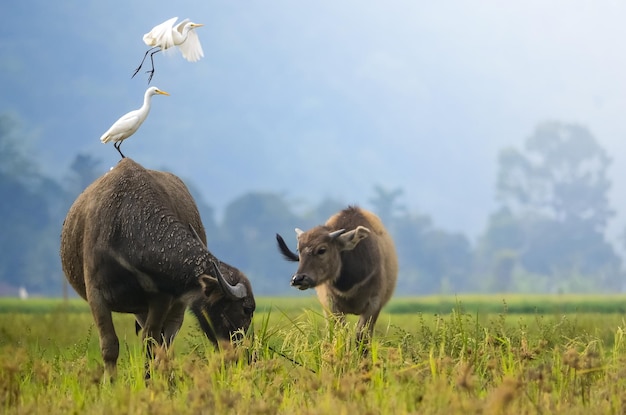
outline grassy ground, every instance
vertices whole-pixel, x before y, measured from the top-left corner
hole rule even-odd
[[[533,295],[511,294],[492,294],[488,295],[429,296],[421,297],[395,297],[385,308],[385,312],[392,314],[414,314],[418,313],[431,314],[447,314],[456,309],[462,312],[495,314],[504,312],[508,314],[526,314],[541,313],[545,314],[590,312],[599,313],[626,313],[626,294],[606,295]],[[12,312],[25,313],[39,313],[60,310],[79,313],[90,312],[87,303],[80,298],[73,298],[66,302],[59,299],[38,299],[25,301],[15,298],[0,298],[0,314]],[[307,297],[262,297],[257,300],[257,312],[266,312],[271,309],[278,309],[289,313],[298,312],[305,308],[317,308],[318,304],[315,294]]]
[[[0,299],[0,412],[10,414],[44,413],[48,414],[173,413],[332,414],[473,413],[479,414],[626,413],[626,326],[622,309],[625,297],[520,297],[508,296],[397,298],[380,317],[368,357],[354,347],[354,318],[345,327],[323,317],[315,299],[260,298],[252,333],[235,349],[227,346],[216,352],[199,331],[189,315],[171,351],[161,353],[151,369],[153,378],[145,383],[142,345],[135,333],[132,316],[115,315],[115,323],[122,347],[117,378],[113,383],[104,380],[97,336],[89,310],[80,299],[63,306],[58,300],[10,301]]]

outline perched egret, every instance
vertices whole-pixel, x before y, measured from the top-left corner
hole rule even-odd
[[[150,73],[148,84],[152,78],[154,73],[154,68],[153,55],[160,51],[165,51],[176,46],[180,49],[184,58],[190,62],[195,62],[204,56],[202,48],[198,37],[194,30],[195,28],[203,26],[203,24],[198,24],[186,19],[175,25],[175,23],[178,17],[174,17],[152,28],[152,30],[144,35],[143,39],[146,45],[150,46],[150,49],[145,53],[141,63],[132,76],[133,77],[139,72],[149,52],[152,65],[152,69],[146,73]]]
[[[151,97],[156,94],[169,95],[167,92],[161,90],[156,87],[150,87],[145,92],[143,105],[137,110],[131,111],[121,117],[102,135],[100,139],[102,143],[114,142],[114,146],[120,154],[122,158],[125,158],[124,154],[121,152],[120,148],[122,141],[134,134],[145,120],[150,110],[151,101]]]

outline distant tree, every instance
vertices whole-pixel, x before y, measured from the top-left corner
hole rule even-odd
[[[399,258],[400,276],[398,283],[398,292],[409,294],[429,294],[447,292],[460,292],[468,290],[472,287],[470,279],[472,266],[471,247],[470,243],[464,235],[451,233],[434,227],[431,218],[425,215],[405,214],[394,219],[391,225],[391,234],[394,239]]]
[[[597,289],[613,290],[621,287],[621,261],[604,236],[607,223],[614,214],[607,199],[610,185],[607,175],[610,159],[604,150],[586,128],[580,126],[552,122],[540,125],[526,141],[523,151],[508,147],[500,153],[497,189],[498,199],[502,205],[500,212],[492,216],[479,248],[485,262],[485,255],[490,258],[492,272],[500,272],[503,266],[501,262],[503,252],[517,252],[511,258],[517,258],[523,268],[533,273],[550,276],[554,289],[575,289],[573,279],[578,278],[586,284],[585,277],[592,276]]]
[[[59,232],[54,232],[54,224],[59,221],[58,217],[64,195],[62,190],[56,182],[40,175],[34,162],[26,156],[26,150],[21,146],[23,134],[18,123],[12,116],[0,115],[0,212],[3,222],[3,228],[0,234],[0,280],[6,285],[14,287],[25,286],[29,291],[42,292],[60,291],[58,251],[57,244]]]
[[[277,194],[252,192],[244,195],[231,202],[226,208],[223,222],[220,227],[220,238],[214,246],[214,253],[219,257],[244,271],[252,280],[257,293],[274,293],[289,292],[290,288],[289,281],[290,274],[294,272],[293,264],[283,260],[276,246],[275,233],[282,233],[287,240],[293,234],[294,228],[300,221],[290,210],[284,199]]]
[[[526,244],[525,231],[523,224],[508,207],[504,206],[490,216],[488,222],[489,225],[482,238],[482,248],[489,252],[493,252],[501,249],[515,251],[519,251],[523,250]]]
[[[14,178],[22,182],[39,176],[35,165],[26,155],[23,136],[25,133],[21,130],[19,121],[15,116],[7,114],[0,114],[0,173]]]
[[[70,186],[70,192],[75,195],[79,194],[81,192],[101,175],[102,175],[101,160],[90,155],[81,153],[76,155],[70,166],[71,177],[69,178]]]
[[[320,203],[300,217],[296,226],[302,229],[307,229],[315,226],[324,224],[331,216],[349,206],[343,202],[329,198],[325,198]],[[290,231],[289,237],[293,236],[293,228]]]
[[[402,189],[398,188],[391,190],[387,189],[380,185],[374,185],[374,191],[375,195],[369,200],[372,203],[374,212],[379,216],[384,223],[391,223],[395,216],[406,212],[406,207],[398,203],[398,199],[405,193]]]
[[[487,229],[483,235],[479,238],[475,248],[474,261],[475,274],[483,278],[483,280],[478,289],[493,292],[504,292],[515,291],[514,271],[519,261],[519,255],[526,245],[526,238],[524,224],[513,213],[508,207],[504,206],[489,217]]]
[[[210,248],[212,247],[214,243],[220,239],[219,228],[216,222],[215,213],[215,209],[206,202],[204,197],[199,190],[191,180],[184,180],[192,196],[196,202],[205,230],[207,238],[207,242]]]
[[[32,241],[36,241],[39,233],[48,223],[49,219],[44,198],[29,189],[17,179],[7,174],[0,174],[0,215],[4,223],[0,238],[0,279],[15,288],[29,278],[24,269],[28,262],[27,255],[32,245]]]
[[[63,276],[58,255],[59,249],[59,239],[64,218],[69,207],[66,203],[69,199],[67,192],[59,183],[49,177],[41,177],[35,193],[43,198],[49,221],[33,232],[29,245],[29,249],[24,252],[26,259],[25,270],[27,285],[35,292],[58,295],[65,280]]]
[[[507,250],[499,250],[495,258],[493,268],[493,280],[490,285],[490,291],[501,293],[510,292],[513,288],[513,275],[515,267],[518,262],[517,258],[517,254],[515,251]]]
[[[502,151],[499,160],[499,171],[497,189],[499,200],[514,211],[542,214],[555,220],[575,225],[584,224],[598,231],[603,231],[607,223],[614,214],[609,205],[608,196],[610,185],[607,173],[611,161],[606,152],[585,127],[550,122],[540,125],[533,134],[525,141],[525,151],[509,148]]]

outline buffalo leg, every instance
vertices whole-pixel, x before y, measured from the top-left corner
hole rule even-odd
[[[88,301],[99,333],[100,341],[100,348],[106,371],[113,380],[116,375],[116,363],[119,356],[119,341],[114,328],[112,317],[112,312],[100,295],[96,294],[89,295],[88,291]]]
[[[178,302],[172,305],[163,325],[163,329],[162,333],[165,343],[168,349],[181,327],[183,323],[184,319],[184,315],[186,308],[185,304],[181,302]]]
[[[168,295],[158,294],[149,302],[149,308],[144,327],[143,328],[143,339],[145,344],[147,361],[146,364],[147,369],[154,356],[153,350],[155,343],[158,347],[163,344],[163,327],[172,302],[172,297]],[[146,372],[146,380],[150,377],[148,369]]]
[[[147,318],[147,314],[136,314],[135,317],[136,321],[135,322],[135,329],[136,335],[138,335],[145,325],[146,320]]]
[[[184,321],[184,314],[187,306],[181,302],[176,302],[171,308],[165,319],[161,333],[161,338],[164,340],[166,347],[169,347],[173,341]],[[147,314],[136,314],[135,316],[136,322],[135,320],[136,335],[146,326]]]

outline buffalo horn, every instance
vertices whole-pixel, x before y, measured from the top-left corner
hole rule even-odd
[[[232,285],[225,279],[218,266],[216,261],[211,261],[213,266],[215,275],[222,289],[230,298],[235,299],[244,299],[247,295],[247,290],[244,284],[240,282],[234,285]]]
[[[224,277],[220,270],[216,260],[210,259],[211,263],[214,269],[214,275],[224,293],[228,296],[234,299],[241,299],[247,297],[247,290],[244,284],[240,282],[232,286]],[[202,241],[199,235],[193,226],[189,224],[191,230],[197,239],[205,249],[208,253],[209,252],[207,247]]]

